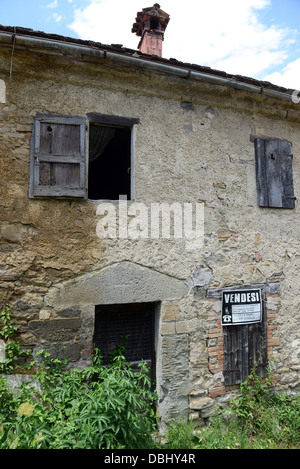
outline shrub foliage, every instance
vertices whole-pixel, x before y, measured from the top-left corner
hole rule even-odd
[[[5,379],[0,376],[0,449],[14,448],[70,449],[78,448],[91,449],[116,449],[149,448],[152,444],[152,435],[155,425],[155,408],[156,394],[151,391],[151,383],[146,370],[141,363],[140,372],[133,372],[126,363],[123,356],[116,357],[110,367],[101,366],[101,357],[97,356],[92,366],[84,369],[64,370],[64,363],[57,359],[53,359],[48,354],[44,354],[44,359],[36,375],[34,384],[24,383],[14,394],[9,390]]]
[[[67,369],[67,363],[51,357],[50,353],[40,352],[41,359],[32,383],[25,382],[17,389],[13,391],[9,388],[4,374],[12,373],[22,351],[14,338],[17,327],[13,322],[9,308],[5,307],[0,313],[0,339],[5,342],[6,358],[0,365],[0,449],[138,449],[158,448],[163,449],[211,449],[234,448],[246,449],[253,448],[300,448],[300,395],[294,397],[274,391],[271,371],[266,378],[259,378],[254,369],[246,381],[240,385],[240,396],[226,408],[218,411],[205,427],[197,428],[194,423],[181,420],[172,423],[162,441],[156,433],[156,444],[153,439],[153,435],[157,430],[155,413],[157,397],[156,392],[152,391],[147,368],[141,363],[139,372],[133,372],[123,356],[125,347],[121,346],[113,353],[111,366],[102,366],[100,352],[95,350],[93,365],[84,369]]]

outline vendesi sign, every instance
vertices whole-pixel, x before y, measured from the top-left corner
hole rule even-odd
[[[246,290],[230,290],[222,292],[222,304],[221,321],[222,325],[242,325],[260,322],[262,321],[262,308],[261,289],[248,289]]]

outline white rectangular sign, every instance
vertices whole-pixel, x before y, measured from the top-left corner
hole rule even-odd
[[[236,325],[256,323],[262,321],[262,310],[261,289],[252,289],[250,290],[230,290],[222,292],[222,306],[221,319],[222,325]]]

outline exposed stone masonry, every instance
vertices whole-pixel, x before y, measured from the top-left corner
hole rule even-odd
[[[25,348],[29,347],[34,355],[42,348],[55,351],[59,357],[69,359],[75,367],[90,363],[95,310],[95,305],[143,302],[155,302],[158,308],[156,334],[157,380],[160,413],[165,420],[190,413],[194,418],[205,419],[236,394],[237,389],[225,389],[223,379],[223,340],[220,322],[220,297],[209,297],[209,292],[236,285],[278,285],[278,290],[266,292],[268,354],[280,388],[292,393],[299,393],[300,352],[299,319],[300,293],[299,206],[292,210],[262,209],[257,206],[254,150],[251,136],[260,135],[292,141],[294,182],[296,193],[300,180],[299,108],[292,104],[194,80],[190,80],[97,58],[59,50],[57,54],[42,50],[42,45],[33,51],[21,46],[14,49],[12,75],[10,79],[11,43],[0,50],[0,78],[3,82],[0,94],[0,168],[1,172],[0,223],[0,302],[9,304],[18,324],[18,337]],[[98,204],[88,200],[28,199],[30,148],[33,120],[37,112],[85,116],[90,112],[140,119],[134,131],[134,198],[147,206],[153,202],[205,203],[204,245],[199,249],[187,250],[183,239],[99,239],[96,233]]]

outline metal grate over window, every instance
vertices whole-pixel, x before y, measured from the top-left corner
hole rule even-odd
[[[155,303],[135,303],[133,304],[99,305],[95,306],[95,316],[94,345],[99,348],[103,357],[103,363],[108,364],[114,351],[119,347],[124,347],[126,360],[134,365],[142,361],[147,361],[151,368],[151,375],[154,376],[155,351],[154,339],[155,317]]]

